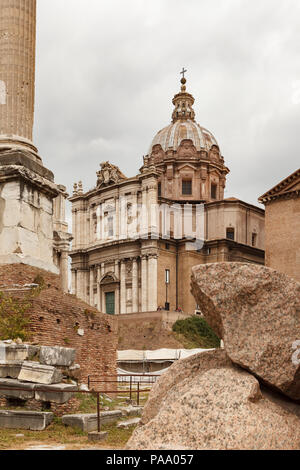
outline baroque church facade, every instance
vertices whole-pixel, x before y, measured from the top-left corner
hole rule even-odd
[[[72,261],[72,293],[107,314],[125,314],[156,311],[160,307],[170,310],[180,309],[191,314],[198,308],[190,291],[191,268],[197,264],[227,261],[238,261],[264,264],[264,210],[235,198],[223,199],[229,170],[226,166],[217,141],[211,133],[196,122],[194,108],[194,97],[186,91],[186,79],[182,78],[180,92],[173,97],[172,123],[157,133],[153,140],[149,151],[138,174],[133,177],[126,177],[116,166],[105,161],[97,175],[97,183],[94,189],[85,193],[81,182],[74,185],[74,192],[71,198],[73,222],[73,246],[70,254]]]

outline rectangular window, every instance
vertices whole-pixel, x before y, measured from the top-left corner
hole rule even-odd
[[[256,233],[252,233],[252,246],[255,247],[257,246],[257,235]]]
[[[170,270],[166,270],[165,272],[166,278],[166,284],[170,284]]]
[[[159,181],[158,186],[158,197],[161,197],[162,192],[161,189],[161,184]]]
[[[186,196],[192,195],[192,180],[183,180],[182,183],[182,195],[188,195]]]
[[[114,218],[112,217],[108,217],[108,235],[109,237],[113,237],[114,235]]]
[[[211,199],[217,199],[217,186],[216,184],[212,184],[211,187]]]
[[[227,239],[232,240],[234,241],[235,239],[235,229],[233,228],[227,228],[226,233],[226,237]]]

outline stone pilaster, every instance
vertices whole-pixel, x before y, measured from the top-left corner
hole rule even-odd
[[[156,311],[158,306],[157,303],[157,284],[158,276],[157,271],[158,263],[158,259],[157,255],[149,255],[148,260],[148,292],[152,294],[148,296],[148,310],[151,311]]]
[[[68,280],[68,251],[62,251],[61,254],[60,270],[61,280],[62,290],[66,293],[67,293],[69,289]]]
[[[72,270],[71,272],[72,280],[72,293],[73,295],[77,295],[77,286],[76,284],[77,272],[76,270]]]
[[[97,268],[97,307],[100,312],[102,308],[101,295],[101,288],[100,284],[101,278],[101,268],[99,265]]]
[[[141,296],[142,312],[147,312],[148,310],[148,259],[146,255],[142,255],[141,266]]]
[[[137,313],[139,310],[139,292],[138,271],[138,262],[137,258],[134,258],[132,264],[132,309],[133,313]]]
[[[120,314],[125,314],[127,313],[126,302],[126,265],[124,260],[122,260],[121,263],[120,285]]]
[[[92,266],[90,269],[90,280],[89,284],[90,288],[90,305],[93,306],[94,306],[94,269]]]

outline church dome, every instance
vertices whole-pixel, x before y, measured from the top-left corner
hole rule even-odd
[[[200,126],[197,122],[188,119],[186,120],[179,120],[171,124],[158,132],[151,144],[150,153],[151,155],[152,150],[155,145],[160,145],[165,152],[171,147],[175,152],[179,147],[183,140],[191,140],[198,151],[205,150],[209,152],[214,145],[219,147],[217,141],[210,131]]]
[[[191,140],[195,148],[198,152],[203,151],[209,153],[214,146],[220,150],[217,142],[212,133],[200,125],[195,120],[195,113],[193,107],[195,101],[193,96],[186,92],[186,80],[184,77],[181,81],[181,92],[175,95],[173,99],[173,104],[175,107],[172,116],[172,123],[158,132],[152,142],[149,153],[150,156],[155,146],[160,146],[165,153],[170,149],[176,152],[184,140]]]

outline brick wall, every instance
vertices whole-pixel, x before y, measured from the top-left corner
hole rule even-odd
[[[39,273],[45,281],[45,287],[39,296],[33,300],[33,306],[30,310],[30,328],[32,336],[31,341],[41,345],[71,347],[77,350],[76,361],[81,367],[81,382],[86,384],[88,375],[111,375],[116,373],[117,347],[117,320],[113,317],[99,313],[96,309],[89,306],[72,295],[63,293],[60,287],[60,280],[59,276],[25,265],[6,265],[0,267],[0,292],[4,286],[21,285],[32,282]],[[84,330],[84,335],[80,336],[77,330]]]
[[[266,265],[290,276],[300,282],[300,197],[291,199],[281,199],[275,200],[267,204],[266,209]]]

